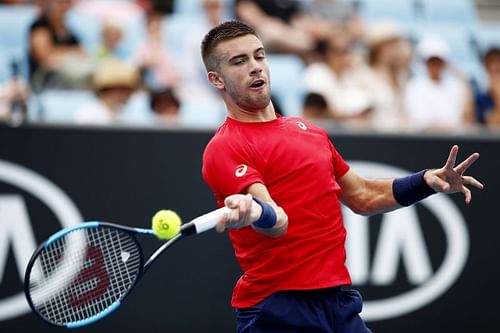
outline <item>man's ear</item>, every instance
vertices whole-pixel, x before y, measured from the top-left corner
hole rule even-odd
[[[223,90],[225,87],[225,85],[222,78],[220,76],[218,72],[213,71],[209,71],[207,75],[208,75],[208,80],[215,88],[219,90]]]

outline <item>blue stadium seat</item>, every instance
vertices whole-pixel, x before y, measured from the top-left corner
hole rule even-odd
[[[202,0],[175,0],[174,3],[174,13],[184,15],[201,14],[202,12]]]
[[[482,89],[486,89],[488,82],[487,76],[484,68],[482,64],[479,60],[474,60],[469,62],[461,64],[461,69],[468,79],[472,82],[475,87]]]
[[[87,52],[91,52],[99,45],[101,38],[101,32],[102,22],[98,17],[73,9],[68,12],[66,18],[66,22],[71,31],[77,36],[80,41],[81,45]]]
[[[10,57],[20,58],[26,56],[28,48],[28,35],[30,26],[37,16],[38,11],[35,5],[0,5],[0,52],[5,53]]]
[[[473,0],[422,0],[424,3],[424,8],[426,16],[429,22],[440,23],[455,23],[465,25],[470,25],[477,24],[478,20],[476,8]]]
[[[124,119],[128,124],[135,125],[144,125],[151,124],[154,120],[154,115],[150,108],[150,99],[149,94],[145,91],[136,91],[130,98],[127,103],[124,107],[123,111]]]
[[[185,38],[189,36],[191,30],[198,29],[197,22],[201,22],[203,19],[203,17],[195,14],[191,15],[179,14],[173,14],[165,17],[163,25],[164,38],[166,39],[165,43],[169,51],[171,52],[175,59],[182,59],[182,52],[184,48],[185,44]]]
[[[48,90],[38,95],[38,104],[41,108],[41,117],[43,122],[60,123],[73,123],[75,119],[75,114],[81,106],[96,98],[94,94],[90,91],[82,90]]]
[[[496,47],[500,47],[500,23],[494,22],[496,23],[483,23],[474,29],[474,34],[476,39],[478,43],[478,46],[481,52],[484,52],[487,48],[495,46]]]
[[[11,75],[11,71],[9,67],[9,58],[6,54],[2,54],[0,51],[0,85],[4,84],[4,83],[10,79]]]
[[[304,95],[303,78],[302,74],[304,69],[304,64],[298,56],[289,55],[267,54],[267,60],[270,68],[271,84],[272,92],[283,109],[283,113],[287,116],[297,116],[302,114],[302,100]]]
[[[203,0],[175,0],[174,5],[174,13],[182,15],[199,15],[203,14]],[[231,11],[235,0],[221,0],[222,5],[228,7]]]
[[[359,2],[359,9],[361,17],[367,21],[371,22],[390,19],[400,24],[406,24],[418,19],[418,13],[416,5],[418,2],[414,0],[400,0],[396,1],[390,0],[364,0]]]
[[[412,34],[416,25],[421,25],[426,22],[425,16],[423,14],[423,0],[400,0],[396,1],[388,0],[361,0],[357,2],[359,7],[359,13],[361,17],[368,25],[383,21],[387,21],[394,22],[403,35],[407,36]]]
[[[188,127],[205,128],[216,128],[223,122],[226,116],[226,112],[224,106],[221,104],[209,99],[191,98],[190,100],[182,102],[180,112],[180,120],[181,124]]]

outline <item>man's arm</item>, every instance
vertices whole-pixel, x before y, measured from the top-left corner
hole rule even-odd
[[[288,218],[284,210],[273,201],[265,185],[258,183],[250,185],[246,195],[241,194],[231,195],[225,199],[225,206],[231,208],[231,212],[228,216],[224,216],[222,220],[217,224],[216,228],[218,232],[222,232],[227,228],[240,228],[250,226],[256,231],[271,237],[278,237],[284,235],[287,229],[288,223]],[[260,219],[263,213],[263,207],[253,199],[254,197],[269,205],[276,215],[276,221],[273,227],[267,228],[258,227],[254,223]]]
[[[394,179],[384,179],[374,180],[365,178],[358,175],[351,169],[343,176],[337,180],[342,189],[341,201],[355,212],[360,214],[367,215],[390,211],[401,207],[402,198],[401,190],[395,186]],[[444,166],[439,169],[428,170],[423,174],[422,185],[427,186],[436,192],[448,193],[463,192],[466,204],[470,203],[472,196],[470,189],[466,186],[472,186],[479,189],[483,189],[483,185],[473,177],[463,175],[466,170],[479,158],[479,154],[475,153],[471,155],[457,166],[455,164],[458,151],[458,146],[454,145],[451,150],[448,158]],[[405,199],[407,199],[408,194],[412,195],[411,190],[414,185],[405,183],[407,178],[400,178],[398,183],[403,184],[405,193]],[[414,192],[420,191],[416,188]]]

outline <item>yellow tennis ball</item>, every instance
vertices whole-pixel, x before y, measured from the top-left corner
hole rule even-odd
[[[181,224],[181,220],[178,214],[171,210],[160,210],[153,216],[152,221],[152,229],[157,237],[160,239],[167,240],[172,238],[177,235],[180,231]]]

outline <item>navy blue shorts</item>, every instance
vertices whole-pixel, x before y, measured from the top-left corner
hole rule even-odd
[[[359,315],[362,308],[362,299],[359,291],[339,288],[301,291],[282,291],[271,295],[261,302],[250,308],[236,309],[238,333],[274,333],[279,332],[294,333],[298,332],[319,333],[371,333]]]

